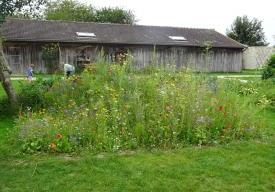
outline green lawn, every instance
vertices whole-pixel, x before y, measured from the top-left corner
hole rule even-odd
[[[81,191],[197,191],[275,191],[275,112],[267,111],[265,115],[268,122],[268,133],[265,138],[258,140],[234,142],[228,145],[220,145],[209,147],[188,147],[180,150],[160,151],[147,151],[143,150],[132,152],[127,152],[116,154],[109,153],[93,154],[85,151],[78,155],[51,155],[47,154],[29,155],[23,155],[19,153],[17,148],[10,143],[12,137],[7,134],[9,130],[14,130],[12,117],[0,117],[0,191]]]
[[[212,72],[208,74],[213,75],[230,75],[228,76],[233,75],[261,75],[263,71],[262,70],[254,69],[252,70],[243,70],[240,72]]]
[[[27,82],[22,81],[24,82],[20,81],[16,80],[17,81],[12,81],[13,83],[14,89],[18,91],[22,85],[23,84]],[[0,87],[0,98],[2,98],[6,96],[6,95],[2,86],[1,84]]]
[[[275,191],[275,184],[274,180],[275,176],[275,143],[274,130],[275,122],[273,118],[275,113],[268,112],[266,116],[269,121],[270,131],[272,135],[261,141],[237,142],[227,145],[223,145],[212,147],[189,147],[181,150],[169,151],[157,151],[151,152],[145,151],[127,152],[120,154],[92,154],[85,152],[77,156],[59,155],[23,155],[17,154],[13,148],[8,150],[2,142],[2,152],[0,156],[0,191]],[[1,123],[1,140],[8,142],[2,127],[4,126],[9,129],[13,128],[11,119],[5,118]]]

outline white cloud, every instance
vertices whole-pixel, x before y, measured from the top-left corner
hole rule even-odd
[[[263,0],[259,1],[251,0],[232,0],[228,1],[216,0],[170,0],[168,1],[154,0],[92,0],[80,0],[83,2],[89,3],[97,7],[111,6],[112,7],[121,7],[127,9],[131,9],[135,14],[138,20],[138,24],[150,25],[171,26],[201,28],[213,28],[222,33],[225,33],[227,28],[229,28],[236,16],[248,15],[251,18],[257,18],[263,21],[263,26],[268,42],[274,45],[275,41],[273,37],[275,34],[275,16],[274,12],[275,2],[274,0]]]

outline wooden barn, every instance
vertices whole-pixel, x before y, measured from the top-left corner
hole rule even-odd
[[[152,64],[157,65],[173,65],[179,68],[190,68],[197,71],[226,72],[237,72],[242,70],[242,53],[245,46],[223,35],[212,29],[201,29],[170,27],[151,26],[112,24],[106,24],[79,22],[33,20],[9,19],[1,26],[1,35],[5,38],[4,51],[8,61],[14,74],[25,73],[26,69],[29,64],[34,64],[36,71],[46,72],[48,61],[45,57],[45,49],[55,45],[57,51],[55,63],[50,67],[57,68],[63,62],[80,66],[87,63],[92,63],[95,59],[99,51],[103,50],[104,54],[108,61],[112,62],[116,60],[120,54],[129,51],[133,57],[133,64],[140,69]]]

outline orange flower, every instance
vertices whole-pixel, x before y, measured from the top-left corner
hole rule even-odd
[[[224,107],[223,106],[219,106],[219,110],[218,108],[219,111],[224,111]]]
[[[56,133],[56,138],[61,139],[62,138],[62,134],[58,133],[57,135]]]
[[[52,143],[50,143],[49,147],[54,150],[56,149],[56,145],[53,141]]]

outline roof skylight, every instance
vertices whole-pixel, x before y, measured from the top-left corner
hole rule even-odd
[[[181,36],[168,36],[169,38],[175,41],[186,41],[187,39],[185,37]]]
[[[76,35],[79,37],[96,37],[95,33],[83,32],[76,32]]]

